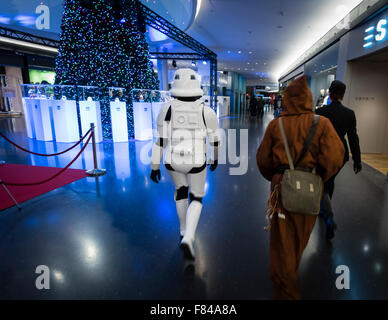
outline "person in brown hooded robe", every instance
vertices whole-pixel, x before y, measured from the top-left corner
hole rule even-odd
[[[282,173],[288,165],[286,153],[279,126],[278,119],[274,119],[269,124],[257,153],[257,165],[262,175],[271,182],[271,195],[269,200],[270,260],[270,273],[273,284],[275,299],[300,299],[300,294],[298,282],[298,268],[303,252],[307,245],[316,220],[317,216],[294,213],[288,212],[282,208],[279,184],[282,178]],[[314,116],[312,95],[305,76],[293,81],[286,89],[284,93],[283,103],[285,108],[281,115],[286,136],[294,163],[300,154],[313,122]],[[337,173],[343,164],[344,154],[343,144],[329,120],[320,116],[316,132],[308,150],[297,167],[315,169],[322,178],[324,182]]]

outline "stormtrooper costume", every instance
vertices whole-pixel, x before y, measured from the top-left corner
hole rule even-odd
[[[206,137],[211,147],[212,159],[210,163],[210,170],[214,171],[218,164],[218,154],[219,142],[217,117],[214,111],[199,100],[203,94],[197,74],[192,69],[180,69],[176,71],[170,92],[175,99],[162,107],[157,119],[157,130],[158,136],[152,150],[151,167],[151,179],[157,183],[160,178],[160,164],[166,148],[164,163],[169,174],[175,185],[175,199],[177,212],[180,223],[181,247],[186,258],[195,259],[194,246],[195,233],[202,209],[202,199],[205,194],[205,185],[207,169],[207,148]]]

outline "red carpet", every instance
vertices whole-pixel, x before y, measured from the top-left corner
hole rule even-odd
[[[86,177],[86,170],[72,169],[68,169],[57,177],[50,181],[36,186],[7,186],[14,198],[20,203],[38,196],[65,185],[83,178]],[[63,168],[33,166],[29,165],[9,164],[0,165],[0,179],[7,182],[18,183],[27,183],[38,182],[50,177],[62,169]],[[0,187],[0,210],[8,208],[14,205],[14,203],[1,185]]]

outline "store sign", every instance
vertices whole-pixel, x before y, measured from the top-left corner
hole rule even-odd
[[[365,48],[369,48],[375,45],[376,44],[386,40],[387,38],[387,30],[388,26],[387,19],[381,19],[375,26],[371,26],[365,30],[365,35],[364,40],[365,42],[363,46]]]

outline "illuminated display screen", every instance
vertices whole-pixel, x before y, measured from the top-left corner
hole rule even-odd
[[[58,39],[60,31],[61,20],[63,9],[62,4],[63,0],[46,0],[42,1],[36,0],[0,0],[0,24],[1,26],[27,32],[38,35],[55,39]]]
[[[387,39],[387,27],[388,29],[387,19],[382,19],[375,25],[373,25],[369,27],[365,30],[365,35],[364,40],[365,42],[363,46],[364,48],[368,48],[373,47],[374,44],[381,42]]]
[[[55,78],[55,72],[51,71],[42,70],[34,69],[30,69],[29,72],[30,82],[34,84],[39,84],[43,81],[47,81],[50,84],[54,84]]]

